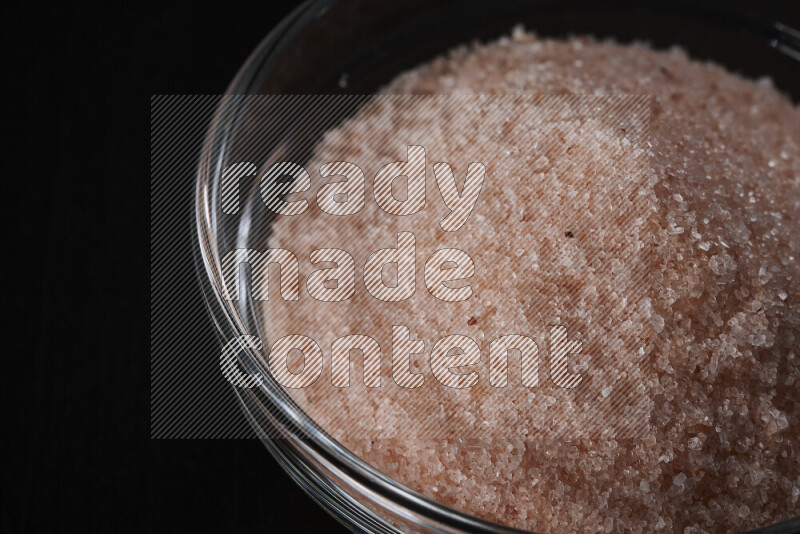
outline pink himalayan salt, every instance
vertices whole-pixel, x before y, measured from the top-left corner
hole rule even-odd
[[[385,91],[387,94],[481,93],[649,94],[653,96],[649,141],[652,172],[646,185],[655,216],[647,220],[646,234],[634,237],[647,242],[648,298],[616,323],[628,325],[630,347],[648,346],[645,356],[654,373],[643,377],[637,391],[650,403],[650,428],[644,438],[586,438],[554,445],[520,431],[528,424],[524,411],[497,412],[489,439],[431,438],[409,430],[409,393],[381,388],[374,396],[341,395],[337,405],[350,418],[378,430],[370,434],[341,432],[329,411],[313,412],[313,405],[341,392],[302,390],[292,394],[332,434],[368,462],[407,486],[441,503],[489,520],[539,532],[729,532],[755,528],[800,514],[800,111],[765,81],[746,80],[713,65],[692,61],[680,50],[656,52],[642,45],[621,45],[576,37],[567,41],[543,40],[519,31],[495,43],[464,47],[400,76]],[[428,314],[423,302],[410,301],[399,308],[365,308],[370,304],[358,295],[347,307],[323,310],[309,298],[286,310],[283,326],[323,325],[330,337],[359,332],[384,332],[401,317],[418,339],[434,340],[459,330],[484,341],[483,333],[524,329],[527,320],[540,326],[527,294],[546,291],[546,282],[530,274],[557,256],[543,253],[537,236],[563,234],[546,197],[529,189],[529,182],[509,179],[511,197],[499,185],[480,201],[537,205],[546,214],[531,223],[509,212],[495,229],[476,217],[472,231],[458,243],[475,255],[476,263],[506,259],[499,270],[521,273],[511,280],[484,274],[476,280],[476,296],[452,313]],[[272,244],[298,251],[347,243],[349,238],[368,242],[372,225],[387,224],[385,216],[331,223],[317,209],[300,217],[278,219]],[[368,125],[372,136],[394,139],[397,123],[381,129],[366,112],[327,137],[314,155],[319,161],[385,161],[399,159],[399,153],[374,153],[351,141],[360,126]],[[418,232],[418,247],[433,251],[442,237],[434,232]],[[551,271],[583,277],[585,268],[570,265]],[[537,158],[527,171],[547,173],[547,158]],[[416,119],[395,108],[399,124]],[[590,303],[573,311],[598,315]],[[577,235],[569,247],[588,247]],[[607,285],[601,277],[592,282],[602,292]]]

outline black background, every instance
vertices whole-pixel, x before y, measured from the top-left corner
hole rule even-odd
[[[6,98],[4,158],[4,218],[10,221],[4,264],[11,272],[5,280],[20,304],[6,304],[7,361],[23,365],[20,372],[7,371],[3,394],[10,411],[5,429],[23,445],[5,458],[2,532],[330,532],[345,531],[293,485],[257,440],[149,440],[149,131],[147,127],[151,94],[221,94],[245,59],[267,33],[298,2],[264,1],[257,3],[216,2],[166,3],[145,9],[133,3],[107,3],[97,8],[17,3],[4,8],[3,27],[7,42],[3,56],[3,75],[12,96]],[[759,5],[779,5],[783,11],[797,5],[791,0]]]
[[[154,94],[221,94],[257,43],[299,2],[266,1],[247,5],[228,2],[165,3],[145,10],[132,3],[88,7],[31,5],[11,7],[2,23],[11,48],[4,56],[4,76],[16,95],[7,101],[7,130],[13,134],[4,159],[8,182],[14,181],[10,165],[19,169],[21,196],[6,191],[12,214],[12,236],[20,240],[13,266],[31,282],[11,282],[21,294],[24,313],[11,310],[14,323],[7,323],[10,337],[26,340],[6,358],[23,361],[23,372],[7,377],[11,434],[22,437],[22,449],[8,457],[10,469],[0,531],[12,532],[346,532],[343,528],[307,497],[281,469],[258,440],[150,440],[149,399],[149,100]]]

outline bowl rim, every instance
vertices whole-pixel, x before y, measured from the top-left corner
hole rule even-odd
[[[345,477],[409,512],[406,518],[417,523],[423,517],[428,525],[444,527],[443,532],[531,533],[482,519],[440,503],[413,490],[380,472],[320,429],[298,406],[289,418],[302,432],[290,424],[281,429],[283,438],[266,437],[251,416],[247,417],[271,453],[281,465],[310,496],[336,518],[350,528],[357,526],[369,528],[362,523],[352,524],[353,518],[334,503],[327,502],[315,479],[327,479],[326,471],[334,467]],[[217,327],[222,333],[230,329],[238,335],[249,334],[237,315],[229,308],[220,290],[221,270],[215,239],[216,223],[211,201],[210,186],[213,178],[210,170],[202,164],[210,158],[211,148],[220,136],[234,135],[220,130],[227,104],[223,97],[208,128],[198,168],[195,192],[195,222],[198,277],[202,279],[204,298]],[[225,91],[225,95],[253,95],[254,81],[273,59],[284,51],[295,36],[304,31],[307,24],[321,16],[341,0],[305,0],[285,17],[266,35],[241,66]],[[800,516],[787,521],[750,531],[759,533],[788,532],[795,528],[800,529]],[[777,32],[800,35],[795,29],[774,21],[771,27]],[[234,388],[244,411],[248,411],[248,404],[238,389]],[[781,40],[769,44],[776,49],[786,44]],[[355,504],[369,514],[368,508]],[[286,409],[286,403],[279,403]]]
[[[519,530],[473,516],[440,503],[409,488],[380,472],[319,428],[309,416],[296,405],[290,414],[291,423],[279,428],[282,438],[267,437],[259,428],[254,428],[276,459],[314,500],[341,522],[348,514],[315,494],[314,480],[327,475],[323,472],[335,467],[352,481],[411,513],[406,519],[417,522],[423,517],[433,525],[447,526],[449,532],[480,532],[504,534],[532,534],[528,531]],[[198,277],[204,270],[203,294],[216,326],[223,333],[228,327],[238,335],[247,335],[247,331],[237,314],[227,306],[220,288],[221,275],[219,256],[214,238],[216,229],[215,215],[211,207],[209,189],[212,177],[202,163],[210,159],[217,135],[230,136],[229,132],[220,132],[220,125],[225,115],[226,101],[224,97],[209,126],[200,158],[195,195],[195,220],[198,243]],[[341,0],[305,0],[272,29],[248,57],[225,91],[225,95],[248,95],[256,77],[267,65],[271,55],[280,53],[293,36],[304,30],[304,24],[321,16]],[[294,462],[291,455],[314,456],[312,466],[305,462]],[[249,404],[238,388],[234,388],[243,410],[247,413]],[[315,471],[310,478],[291,470],[302,469]],[[285,409],[292,408],[280,398],[277,402]],[[248,414],[252,426],[259,424]],[[324,469],[313,466],[317,462],[322,462]],[[223,314],[224,322],[218,316],[219,312]]]

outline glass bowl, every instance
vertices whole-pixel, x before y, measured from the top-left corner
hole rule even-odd
[[[800,66],[800,34],[785,22],[733,9],[729,4],[710,2],[616,2],[516,0],[487,4],[485,0],[377,2],[366,0],[311,0],[298,7],[267,36],[242,67],[227,91],[228,95],[372,94],[397,74],[460,44],[477,40],[488,41],[509,33],[517,23],[543,37],[589,34],[625,42],[642,39],[658,49],[680,44],[696,59],[711,60],[747,77],[770,76],[778,88],[796,102],[800,99],[797,73]],[[312,499],[355,532],[477,532],[496,533],[520,531],[493,524],[442,505],[407,488],[368,465],[320,429],[279,386],[267,379],[253,388],[234,388],[249,421],[272,455]],[[233,248],[244,248],[269,234],[271,218],[262,212],[256,188],[241,194],[238,216],[223,215],[219,197],[221,174],[228,161],[236,161],[234,145],[246,131],[245,109],[237,99],[223,99],[211,124],[199,164],[196,193],[196,213],[199,273],[210,311],[224,339],[261,332],[253,302],[243,299],[234,304],[225,300],[220,289],[222,253]],[[800,530],[800,518],[758,530],[763,533],[794,532]],[[259,369],[259,357],[251,347],[239,354],[239,364],[246,369]],[[291,140],[273,139],[262,148],[267,152],[286,151]]]

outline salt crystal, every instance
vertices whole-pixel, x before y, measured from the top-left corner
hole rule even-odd
[[[741,505],[743,506],[739,507],[738,512],[739,517],[744,518],[748,516],[750,512],[749,506],[745,505]]]
[[[658,314],[654,314],[650,316],[649,320],[655,331],[659,333],[663,330],[664,326],[664,320],[662,316]]]

